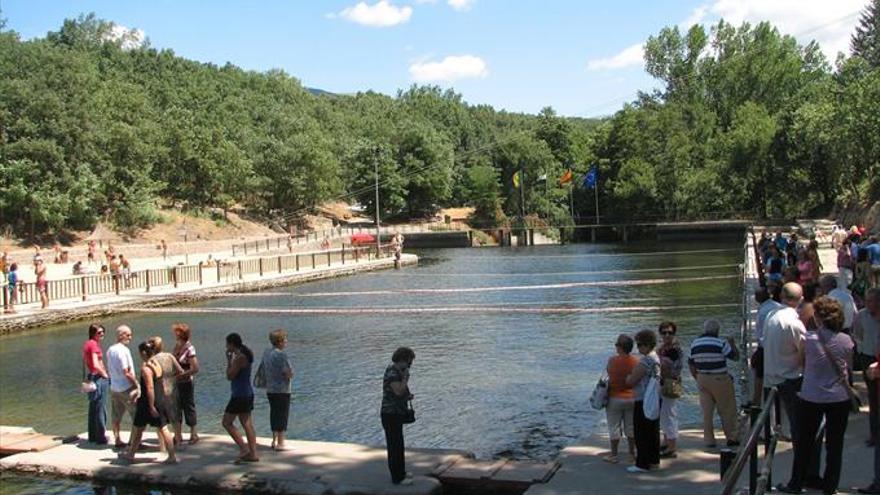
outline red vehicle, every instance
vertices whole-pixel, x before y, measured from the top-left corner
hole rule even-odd
[[[351,236],[351,244],[355,246],[375,244],[375,237],[370,234],[366,233],[356,233]]]

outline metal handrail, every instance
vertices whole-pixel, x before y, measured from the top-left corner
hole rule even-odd
[[[760,434],[769,419],[778,392],[775,387],[770,388],[764,400],[761,411],[757,418],[752,422],[747,441],[742,447],[728,470],[723,477],[721,495],[732,495],[742,472],[748,462],[752,456],[757,456],[757,445]],[[772,462],[772,455],[770,459]]]

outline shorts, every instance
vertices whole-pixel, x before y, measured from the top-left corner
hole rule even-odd
[[[253,410],[254,396],[253,395],[245,397],[231,397],[225,409],[225,414],[245,414],[249,413]]]
[[[764,375],[764,352],[763,347],[759,346],[752,355],[750,360],[751,368],[754,370],[757,377],[763,379]]]
[[[131,396],[131,392],[136,389],[133,387],[128,390],[121,392],[111,391],[111,421],[114,423],[120,423],[125,413],[128,412],[131,418],[134,418],[136,409],[135,404],[130,400]]]
[[[151,415],[145,399],[142,397],[138,402],[138,404],[133,421],[133,426],[137,428],[144,428],[149,425],[158,428],[162,428],[168,424],[168,418],[167,411],[163,404],[156,404],[156,407],[159,414],[157,417]]]
[[[619,440],[621,437],[621,429],[626,438],[634,438],[634,430],[633,415],[635,403],[634,399],[621,399],[610,397],[606,409],[606,416],[609,432],[609,436],[611,440]]]

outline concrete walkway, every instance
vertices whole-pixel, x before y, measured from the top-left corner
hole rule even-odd
[[[173,466],[161,463],[166,457],[154,447],[146,452],[139,452],[133,465],[119,460],[116,451],[108,447],[97,447],[82,440],[40,452],[18,454],[0,460],[0,469],[25,473],[42,474],[116,482],[144,483],[153,486],[182,487],[206,493],[221,489],[262,493],[309,495],[372,494],[438,494],[443,492],[439,481],[427,475],[442,464],[473,456],[467,452],[413,449],[406,452],[407,470],[413,474],[413,484],[409,486],[395,486],[390,481],[385,448],[343,443],[288,441],[289,451],[275,452],[270,449],[270,438],[258,438],[259,463],[234,464],[238,450],[229,437],[203,434],[197,445],[184,445],[178,452],[179,463]],[[155,440],[155,434],[145,433],[146,438]]]
[[[696,495],[718,495],[721,491],[719,472],[719,454],[717,449],[707,449],[703,447],[702,430],[681,430],[679,440],[678,459],[663,460],[659,470],[640,474],[631,474],[626,472],[625,456],[621,456],[621,463],[615,465],[604,462],[601,457],[608,452],[608,437],[594,436],[581,445],[564,449],[559,460],[563,465],[547,485],[535,485],[527,491],[526,495],[595,495],[616,493],[635,494],[642,493]],[[868,485],[871,481],[873,470],[873,449],[866,447],[863,441],[867,438],[868,430],[866,408],[860,415],[851,417],[846,434],[842,476],[839,493],[844,494],[856,493],[854,487]],[[773,484],[787,482],[792,462],[791,443],[779,442],[773,468]],[[748,467],[745,468],[741,485],[748,486]],[[759,452],[763,454],[763,446],[759,444]],[[621,445],[622,452],[626,445]]]

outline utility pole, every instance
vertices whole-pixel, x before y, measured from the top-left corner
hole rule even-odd
[[[375,182],[374,180],[375,188],[375,211],[376,233],[376,245],[377,251],[376,256],[380,258],[381,250],[381,240],[379,204],[379,183],[378,162],[380,150],[378,146],[374,146],[374,166]]]

